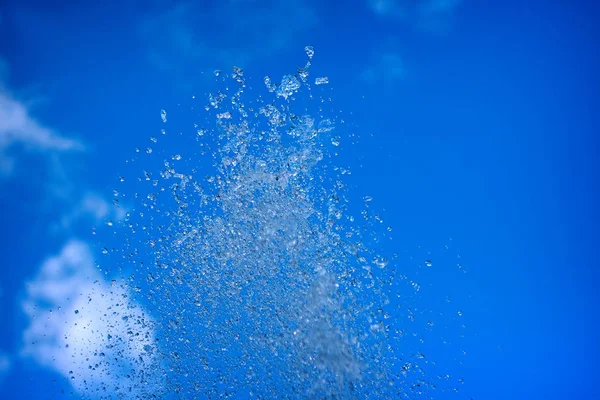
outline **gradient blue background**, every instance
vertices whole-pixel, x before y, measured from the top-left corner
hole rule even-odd
[[[467,352],[463,366],[447,361],[465,380],[458,394],[434,393],[434,398],[513,399],[600,398],[597,362],[600,356],[598,269],[598,165],[600,108],[599,7],[590,1],[438,1],[445,11],[433,15],[376,13],[369,1],[332,2],[306,1],[277,6],[278,13],[243,3],[219,12],[213,2],[192,6],[162,1],[141,6],[135,2],[107,5],[70,2],[1,2],[0,7],[0,77],[4,88],[18,98],[30,100],[30,111],[40,123],[86,144],[85,152],[68,156],[69,173],[62,200],[50,195],[49,156],[9,147],[18,163],[13,174],[0,180],[1,267],[0,272],[0,350],[12,360],[0,384],[0,398],[60,398],[55,375],[18,355],[25,321],[19,306],[25,285],[46,258],[56,253],[68,238],[75,236],[94,242],[85,223],[61,231],[51,228],[68,209],[71,192],[83,187],[109,197],[124,161],[160,130],[159,109],[173,109],[193,95],[203,98],[213,87],[212,69],[241,65],[256,86],[265,74],[278,77],[304,62],[303,46],[313,43],[316,52],[311,77],[328,76],[334,105],[364,138],[360,147],[341,145],[352,165],[357,195],[371,195],[394,230],[394,249],[420,257],[418,247],[436,254],[448,244],[459,259],[468,272],[451,281],[441,272],[425,275],[422,282],[461,306],[467,327],[462,346]],[[415,2],[383,2],[413,10]]]

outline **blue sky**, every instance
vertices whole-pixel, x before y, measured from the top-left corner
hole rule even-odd
[[[388,249],[418,260],[431,256],[435,269],[421,274],[422,306],[438,310],[435,299],[449,297],[463,313],[466,329],[449,328],[448,334],[468,353],[459,361],[443,348],[432,350],[445,369],[464,378],[459,393],[434,392],[433,398],[524,399],[593,398],[600,395],[593,369],[600,354],[596,317],[598,313],[597,206],[599,101],[598,6],[588,2],[436,0],[368,0],[339,3],[303,0],[258,2],[229,0],[206,2],[122,2],[105,5],[65,1],[59,4],[0,2],[0,212],[3,258],[0,276],[0,398],[57,398],[61,391],[79,393],[68,381],[69,353],[28,346],[28,340],[44,333],[36,323],[47,314],[29,311],[35,302],[47,301],[46,285],[85,287],[91,276],[106,280],[93,264],[102,251],[91,227],[124,218],[121,211],[112,207],[113,191],[136,147],[146,148],[161,129],[160,111],[188,107],[193,95],[203,99],[216,88],[213,70],[241,66],[251,85],[260,86],[265,75],[279,77],[305,62],[304,45],[315,45],[311,77],[328,76],[329,84],[320,89],[353,130],[364,138],[358,147],[341,141],[341,160],[353,167],[351,194],[358,199],[369,195],[395,233]],[[56,306],[75,294],[58,290]]]

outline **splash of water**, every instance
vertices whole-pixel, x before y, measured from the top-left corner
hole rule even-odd
[[[203,156],[212,158],[210,173],[182,152],[165,160],[159,171],[145,171],[140,183],[147,185],[134,196],[140,202],[122,223],[128,233],[119,253],[135,267],[129,285],[144,301],[157,324],[152,355],[156,358],[153,379],[162,383],[151,387],[157,397],[260,398],[398,398],[406,395],[407,387],[419,394],[427,386],[418,365],[398,356],[398,331],[391,326],[388,294],[393,281],[399,279],[388,258],[378,254],[369,245],[378,234],[379,217],[370,214],[368,198],[361,219],[355,220],[348,212],[346,177],[349,170],[337,166],[333,158],[340,139],[333,135],[336,120],[306,114],[304,104],[296,99],[302,90],[311,92],[308,76],[315,49],[310,46],[305,49],[308,59],[296,74],[285,75],[278,84],[268,77],[263,80],[268,94],[248,104],[243,101],[247,86],[243,70],[235,66],[230,77],[237,85],[234,95],[222,90],[208,96],[207,110],[213,122],[202,128],[196,125],[198,146]],[[406,378],[412,368],[420,378],[409,382]],[[317,78],[316,85],[327,83],[327,78]],[[161,119],[166,122],[166,110],[161,110]],[[140,231],[146,246],[138,243]]]

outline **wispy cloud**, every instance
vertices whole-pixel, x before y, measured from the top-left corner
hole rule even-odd
[[[20,172],[28,173],[19,166],[20,158],[28,154],[37,154],[47,166],[40,182],[42,191],[39,202],[51,202],[53,210],[66,208],[67,210],[51,228],[68,231],[76,221],[92,220],[97,223],[106,218],[121,220],[126,210],[111,205],[99,195],[81,187],[74,176],[65,155],[81,151],[85,147],[81,141],[70,138],[47,126],[34,117],[31,110],[32,101],[23,101],[14,96],[4,83],[8,75],[8,65],[0,56],[0,184],[3,178],[8,178]],[[54,212],[55,216],[61,212]]]
[[[122,220],[125,216],[127,210],[120,205],[111,204],[100,195],[92,191],[88,191],[84,193],[79,202],[74,204],[68,213],[64,214],[61,218],[58,228],[62,230],[69,230],[75,222],[92,220],[94,224],[106,223],[110,221],[116,222]]]
[[[149,45],[149,58],[159,68],[186,76],[197,75],[200,71],[218,68],[229,68],[234,64],[243,67],[255,60],[271,55],[287,46],[290,41],[297,39],[299,35],[310,30],[317,20],[316,14],[310,6],[302,0],[281,1],[277,0],[258,1],[222,0],[208,5],[204,2],[183,2],[165,9],[144,21],[140,29]]]
[[[78,141],[64,137],[52,129],[41,124],[31,115],[26,103],[17,100],[5,89],[0,86],[0,174],[5,176],[13,173],[15,166],[15,158],[13,152],[19,147],[26,151],[33,152],[60,152],[80,150],[84,147]]]
[[[381,18],[389,19],[413,25],[418,29],[433,33],[441,33],[445,32],[453,25],[455,11],[463,2],[463,0],[420,0],[416,1],[400,0],[369,0],[369,5],[372,11]]]
[[[122,391],[133,389],[134,394],[144,396],[145,391],[155,390],[160,378],[151,372],[156,370],[156,345],[153,329],[153,322],[140,306],[131,299],[131,294],[125,286],[116,282],[108,283],[94,265],[91,251],[86,243],[71,239],[64,247],[59,254],[46,260],[39,270],[37,276],[26,285],[26,296],[22,303],[22,309],[29,319],[29,324],[23,334],[22,357],[30,359],[65,376],[79,392],[88,394],[101,391],[106,395],[117,389]]]

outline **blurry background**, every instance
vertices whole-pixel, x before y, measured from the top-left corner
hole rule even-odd
[[[353,164],[353,182],[358,196],[369,195],[394,229],[393,251],[423,258],[430,253],[434,268],[421,284],[433,297],[451,296],[466,325],[460,348],[467,354],[457,363],[448,355],[449,374],[465,380],[458,393],[434,393],[434,398],[525,399],[600,398],[595,371],[600,345],[597,329],[598,301],[598,139],[600,76],[598,6],[592,2],[437,0],[271,1],[117,2],[107,5],[84,2],[0,2],[0,210],[2,266],[0,273],[0,398],[56,398],[61,392],[78,394],[61,371],[72,362],[52,345],[63,328],[42,326],[36,309],[56,297],[72,298],[91,275],[106,280],[93,266],[101,251],[92,228],[123,217],[112,205],[112,193],[127,159],[161,129],[160,109],[172,109],[195,96],[204,99],[214,83],[213,71],[239,65],[255,86],[267,75],[278,77],[304,63],[303,47],[309,43],[316,47],[311,76],[329,76],[326,91],[349,124],[365,139],[361,146],[339,146]],[[450,280],[441,267],[466,270]],[[446,363],[443,352],[437,354],[438,363]]]

